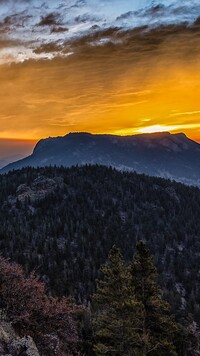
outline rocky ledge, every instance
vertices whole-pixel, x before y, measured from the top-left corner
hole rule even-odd
[[[34,342],[32,338],[29,336],[21,338],[17,336],[15,332],[10,323],[1,320],[0,325],[0,355],[3,356],[19,356],[17,355],[26,356],[40,356],[40,355]]]
[[[43,199],[50,194],[55,192],[57,188],[62,186],[63,184],[63,179],[60,177],[56,177],[52,179],[43,177],[44,176],[39,176],[39,177],[35,179],[31,185],[25,184],[19,185],[16,191],[16,195],[10,197],[10,202],[18,200],[19,201],[23,203],[27,200],[31,202],[37,201]]]

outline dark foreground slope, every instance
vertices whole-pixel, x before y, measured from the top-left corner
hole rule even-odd
[[[0,176],[0,247],[2,255],[9,257],[25,266],[27,270],[35,269],[48,286],[52,293],[74,295],[77,300],[86,301],[94,290],[99,267],[106,259],[110,248],[115,244],[121,248],[127,259],[132,259],[135,249],[136,240],[141,239],[145,240],[154,256],[160,275],[161,283],[171,304],[180,315],[186,312],[194,314],[196,321],[200,320],[200,192],[198,188],[188,187],[178,183],[173,183],[167,180],[129,173],[124,173],[101,166],[88,166],[80,168],[42,168],[38,169],[28,168]]]
[[[124,137],[111,135],[94,135],[87,133],[74,133],[61,137],[50,138],[39,141],[34,150],[32,155],[24,159],[11,164],[0,170],[0,173],[5,173],[14,169],[18,169],[29,166],[36,167],[40,167],[52,165],[63,166],[69,167],[74,165],[95,164],[102,164],[108,166],[112,166],[120,170],[135,171],[153,176],[157,176],[174,179],[189,184],[200,185],[200,145],[196,142],[192,141],[183,134],[171,134],[166,132],[162,133],[137,135]]]

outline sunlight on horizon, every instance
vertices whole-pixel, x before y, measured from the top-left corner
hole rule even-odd
[[[173,131],[178,129],[178,126],[173,126],[161,125],[157,124],[159,125],[155,125],[144,127],[143,127],[137,130],[137,133],[143,134],[148,133],[155,133],[164,132]]]

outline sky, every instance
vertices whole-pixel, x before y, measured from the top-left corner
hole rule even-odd
[[[30,153],[36,141],[49,136],[60,136],[72,132],[81,131],[127,135],[158,131],[183,132],[193,139],[200,142],[200,4],[199,0],[154,0],[65,0],[0,0],[0,154],[0,159],[12,160],[16,157]]]

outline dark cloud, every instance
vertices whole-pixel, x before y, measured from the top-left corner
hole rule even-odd
[[[78,23],[96,22],[100,21],[101,19],[101,18],[96,16],[92,16],[91,14],[86,13],[82,15],[77,15],[79,16],[75,17],[75,22]]]
[[[44,16],[42,16],[40,21],[38,25],[39,26],[61,26],[62,24],[61,16],[60,13],[55,12],[51,12],[53,13],[50,13]]]
[[[159,4],[157,5],[152,7],[146,11],[146,14],[149,15],[158,15],[163,14],[163,13],[165,10],[166,9],[165,5],[161,4]]]
[[[58,57],[69,53],[73,53],[74,58],[81,55],[94,57],[97,56],[117,56],[126,56],[133,61],[145,60],[154,57],[164,57],[163,53],[165,53],[166,57],[174,58],[176,55],[184,60],[191,58],[195,50],[195,59],[198,54],[200,58],[200,45],[199,41],[200,25],[197,20],[194,25],[190,26],[186,23],[184,23],[177,25],[164,25],[154,28],[144,26],[128,30],[123,29],[118,27],[114,27],[103,30],[96,26],[95,25],[94,31],[91,31],[84,36],[72,38],[61,43],[57,41],[51,43],[39,45],[34,52],[38,54],[43,53],[57,53]]]
[[[72,7],[70,8],[77,7],[77,8],[85,6],[87,3],[87,1],[85,0],[77,0],[74,5],[70,6]]]
[[[123,13],[111,22],[105,11],[105,20],[100,6],[100,12],[95,15],[94,9],[91,5],[91,1],[80,0],[53,2],[41,1],[33,1],[33,6],[20,6],[15,8],[26,10],[19,13],[14,13],[12,6],[9,10],[10,13],[1,20],[0,25],[0,36],[9,39],[7,49],[14,38],[18,37],[24,44],[24,48],[27,47],[30,58],[33,50],[33,54],[52,53],[58,56],[70,52],[77,53],[86,52],[89,47],[96,48],[97,52],[103,51],[110,47],[114,51],[118,51],[118,49],[131,47],[134,55],[140,51],[144,52],[159,51],[164,43],[174,36],[184,38],[192,36],[199,31],[199,19],[192,25],[187,22],[169,25],[164,24],[165,19],[168,24],[171,16],[182,16],[187,13],[188,7],[187,3],[176,2],[172,5],[166,6],[160,4],[150,7],[146,7],[137,11],[128,11]],[[31,3],[31,0],[16,0],[15,2]],[[134,27],[137,23],[142,24],[149,24],[138,28]],[[190,6],[190,13],[195,11],[193,6]],[[196,42],[196,34],[192,40],[192,42]],[[63,40],[62,45],[55,40]],[[7,1],[0,0],[1,5]],[[106,10],[106,2],[104,0],[103,4]],[[29,43],[27,39],[29,35],[31,39]],[[120,11],[124,7],[119,7]],[[128,9],[127,5],[124,9]]]
[[[196,21],[194,25],[188,25],[188,23],[182,23],[178,25],[164,25],[154,28],[144,26],[128,30],[116,27],[103,30],[95,29],[97,30],[84,36],[67,41],[63,45],[62,52],[71,50],[75,54],[81,53],[79,54],[98,55],[103,54],[108,56],[112,53],[117,56],[117,54],[124,54],[133,60],[144,60],[145,56],[147,59],[157,56],[163,56],[164,52],[167,58],[174,58],[176,55],[184,61],[192,57],[195,51],[195,58],[200,57],[200,44],[199,40],[200,30],[200,21]]]
[[[162,16],[163,18],[164,21],[167,15],[168,16],[172,11],[173,10],[177,9],[170,5],[171,6],[166,6],[162,4],[158,4],[158,5],[147,8],[144,8],[134,12],[134,15],[139,18],[158,18]]]
[[[116,21],[120,21],[129,19],[133,17],[137,18],[138,17],[147,17],[151,16],[151,17],[155,16],[159,16],[163,15],[168,8],[171,8],[169,7],[167,8],[166,6],[162,4],[158,4],[158,5],[150,7],[150,8],[141,9],[137,11],[129,11],[125,13],[122,14],[116,18]]]
[[[96,31],[100,30],[100,26],[96,24],[92,26],[91,26],[90,30],[92,31]]]
[[[158,4],[158,5],[147,8],[142,8],[137,11],[129,11],[125,13],[122,14],[116,18],[116,21],[121,21],[133,18],[137,19],[138,18],[142,18],[147,19],[145,18],[159,17],[167,15],[171,12],[173,8],[172,6],[168,6],[168,7],[162,4]],[[147,23],[149,22],[147,21],[146,21]]]
[[[24,12],[17,14],[13,14],[5,17],[0,23],[0,32],[7,32],[13,29],[18,27],[18,28],[22,27],[23,28],[32,17],[33,16],[29,15],[24,11]]]
[[[127,19],[133,16],[135,13],[134,11],[131,11],[124,13],[117,17],[116,20],[117,21],[119,21]]]
[[[52,52],[61,53],[63,50],[63,46],[61,45],[57,42],[51,42],[49,43],[43,44],[34,50],[35,55],[36,54],[47,53],[54,53]]]
[[[63,2],[59,4],[58,9],[61,10],[63,9],[68,10],[73,9],[80,8],[84,7],[87,3],[87,1],[85,0],[77,0],[74,4],[70,5],[68,5],[65,1],[65,3]]]
[[[59,26],[58,27],[54,26],[53,28],[52,26],[51,33],[61,33],[69,31],[69,29],[67,27]]]
[[[188,3],[180,1],[175,1],[177,2],[172,3],[168,6],[161,3],[151,7],[147,7],[139,9],[139,10],[132,13],[135,17],[147,22],[151,21],[155,22],[156,21],[161,24],[171,23],[172,24],[180,23],[184,21],[189,21],[187,22],[192,23],[193,20],[200,10],[200,5],[196,3],[188,2]],[[122,15],[122,20],[123,18],[123,13]],[[125,13],[124,16],[126,15]]]
[[[198,17],[197,18],[194,22],[193,26],[200,26],[200,16]]]

